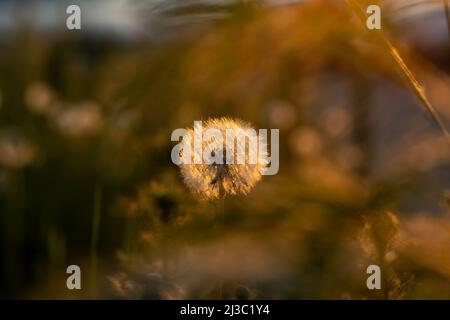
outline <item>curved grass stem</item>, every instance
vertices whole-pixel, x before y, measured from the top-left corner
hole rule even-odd
[[[389,54],[393,59],[395,63],[398,67],[401,75],[405,80],[416,95],[424,108],[437,126],[442,132],[446,139],[448,144],[450,145],[450,135],[441,118],[429,100],[424,89],[405,62],[398,51],[385,34],[380,30],[374,30],[374,33],[382,40]],[[359,4],[357,0],[345,0],[355,14],[359,17],[361,21],[365,24],[366,18],[366,14]]]

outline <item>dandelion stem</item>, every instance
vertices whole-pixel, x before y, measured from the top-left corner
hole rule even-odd
[[[94,202],[93,215],[92,226],[91,249],[91,270],[90,283],[91,295],[94,300],[97,296],[97,286],[98,252],[98,246],[99,230],[101,213],[102,199],[102,190],[100,186],[96,186],[94,192]]]
[[[222,185],[222,183],[219,183],[219,190],[218,211],[218,216],[217,218],[219,225],[222,224],[222,226],[225,230],[225,191]],[[223,300],[224,299],[223,290],[223,278],[220,272],[219,274],[219,299]],[[219,244],[219,259],[220,265],[223,265],[224,260],[224,247],[222,242],[220,243]]]
[[[427,96],[424,89],[407,65],[401,56],[398,51],[387,37],[382,31],[375,32],[385,45],[390,55],[400,70],[401,74],[421,102],[423,107],[430,115],[437,126],[442,132],[450,146],[450,135],[442,120],[437,112],[432,105]],[[365,23],[366,19],[365,13],[360,6],[357,0],[346,0],[347,4],[351,7],[352,11],[360,18],[363,23]]]

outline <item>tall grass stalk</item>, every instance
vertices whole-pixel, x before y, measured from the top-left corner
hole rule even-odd
[[[92,228],[90,260],[90,285],[91,297],[95,300],[97,297],[97,284],[98,262],[98,247],[99,231],[101,214],[102,204],[102,190],[100,186],[96,186],[94,192],[94,202],[93,211]]]
[[[424,89],[407,65],[401,55],[385,34],[381,30],[379,31],[374,30],[374,33],[381,39],[393,60],[398,67],[401,75],[405,80],[421,102],[424,109],[428,112],[435,123],[442,132],[450,146],[450,135],[441,118],[429,100]],[[364,11],[359,4],[357,0],[345,0],[355,14],[360,18],[364,25],[365,25],[367,17]]]

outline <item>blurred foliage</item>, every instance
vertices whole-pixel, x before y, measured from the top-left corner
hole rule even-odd
[[[257,3],[229,4],[222,19],[171,26],[159,41],[125,41],[66,31],[49,36],[20,26],[0,44],[0,298],[92,298],[159,299],[196,298],[353,299],[450,298],[450,262],[447,253],[450,243],[449,198],[449,146],[405,85],[389,55],[342,1],[312,1],[288,6],[267,7]],[[224,202],[200,200],[190,194],[170,159],[172,129],[193,126],[193,121],[218,116],[236,117],[248,121],[258,128],[280,128],[280,174],[265,177],[247,197],[227,197]],[[408,31],[386,14],[385,28],[428,91],[431,100],[447,122],[450,117],[450,71],[421,53],[401,35]],[[77,263],[83,271],[83,291],[66,290],[66,266]],[[366,267],[372,263],[382,266],[382,291],[366,289]],[[198,7],[163,13],[182,17]],[[94,223],[96,209],[100,213],[98,229]],[[205,7],[201,11],[217,11],[217,6]],[[92,244],[93,233],[98,233],[98,244]]]

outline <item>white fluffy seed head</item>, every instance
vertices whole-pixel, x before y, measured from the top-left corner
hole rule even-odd
[[[240,120],[225,118],[205,120],[200,128],[189,129],[182,141],[182,151],[191,149],[189,164],[180,164],[181,174],[186,184],[193,193],[205,199],[215,199],[230,195],[246,195],[262,177],[262,172],[268,163],[266,137],[254,136],[256,143],[251,143],[247,136],[243,139],[227,139],[227,133],[232,132],[236,134],[252,132],[258,134],[250,125]],[[217,152],[222,154],[223,163],[206,163],[203,159],[204,155],[214,157]],[[209,129],[214,129],[221,133],[222,140],[213,135],[205,138],[204,133]],[[194,140],[202,141],[200,148],[194,148]],[[227,163],[227,156],[233,159],[232,163]],[[201,159],[201,163],[195,163],[195,157]]]

